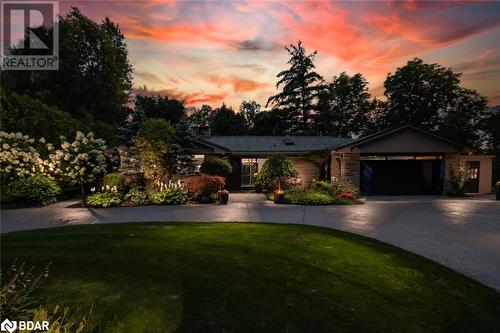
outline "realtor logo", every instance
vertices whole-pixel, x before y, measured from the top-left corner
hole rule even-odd
[[[48,321],[12,321],[6,318],[0,325],[0,332],[7,332],[11,333],[19,329],[19,331],[26,331],[30,332],[35,331],[39,332],[42,331],[49,331],[50,326]]]
[[[59,1],[51,0],[3,0],[0,7],[1,27],[1,48],[0,53],[2,70],[59,70],[59,28],[57,23],[59,11]]]
[[[10,333],[14,332],[17,328],[17,322],[15,321],[10,321],[9,319],[5,319],[0,325],[0,330],[3,332],[10,332]]]

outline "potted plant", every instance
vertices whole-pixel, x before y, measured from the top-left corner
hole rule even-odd
[[[218,191],[217,194],[219,204],[226,204],[228,203],[229,195],[229,191],[225,189],[222,189]]]
[[[500,200],[500,181],[497,181],[495,188],[496,192],[495,190],[496,194],[496,200]]]
[[[274,203],[276,204],[280,204],[284,203],[285,199],[285,192],[281,189],[277,189],[273,192],[274,196]]]

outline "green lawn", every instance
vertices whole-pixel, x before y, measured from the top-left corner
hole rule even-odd
[[[239,223],[167,223],[75,226],[2,235],[1,253],[3,270],[16,258],[42,269],[52,260],[50,275],[37,294],[44,305],[69,305],[74,313],[85,314],[93,303],[93,315],[88,328],[98,332],[383,332],[498,332],[500,328],[500,294],[474,281],[426,259],[373,240],[337,231],[304,226]]]

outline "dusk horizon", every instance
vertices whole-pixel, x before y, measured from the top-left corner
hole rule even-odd
[[[389,73],[393,73],[413,58],[419,58],[428,63],[437,63],[461,74],[462,87],[473,89],[487,97],[490,106],[500,105],[500,50],[495,42],[500,34],[499,2],[417,2],[413,1],[347,2],[266,2],[256,1],[218,2],[106,1],[65,1],[60,3],[62,16],[72,7],[78,7],[84,14],[95,20],[100,20],[107,16],[121,28],[128,46],[130,59],[133,68],[133,93],[145,95],[158,95],[185,100],[188,106],[200,106],[205,103],[215,107],[225,103],[237,110],[242,100],[254,100],[264,106],[270,96],[275,94],[276,74],[287,67],[288,54],[284,47],[301,40],[308,53],[318,50],[315,63],[317,71],[327,81],[344,71],[351,75],[359,72],[367,79],[372,96],[384,100],[384,81]]]

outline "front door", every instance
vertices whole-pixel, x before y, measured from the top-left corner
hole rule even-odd
[[[467,185],[466,184],[465,192],[468,193],[478,193],[479,191],[479,186],[480,166],[480,162],[478,161],[467,161],[466,167],[467,175],[469,179],[469,181]]]
[[[243,158],[241,161],[241,186],[244,187],[249,187],[254,186],[255,180],[255,175],[258,171],[258,164],[257,159],[253,159]]]

